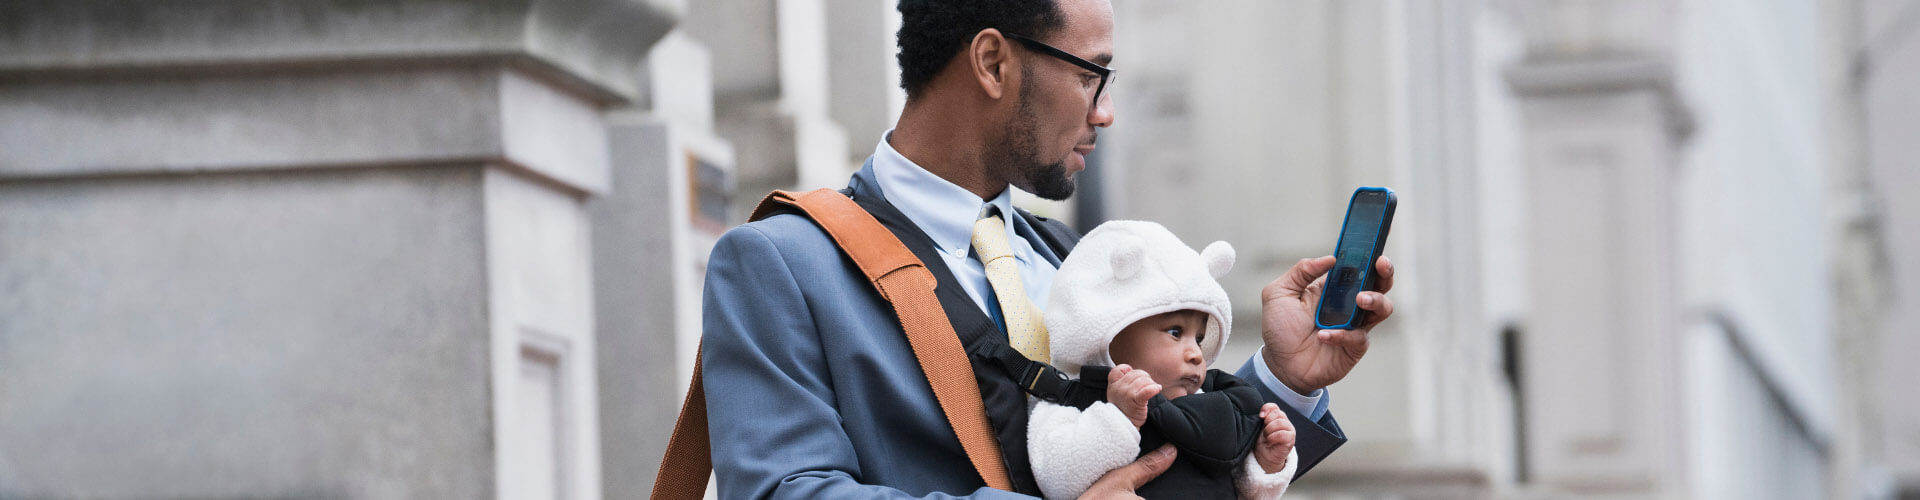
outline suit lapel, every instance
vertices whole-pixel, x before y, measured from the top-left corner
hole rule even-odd
[[[1037,216],[1025,210],[1016,207],[1016,211],[1035,232],[1052,253],[1056,260],[1052,263],[1057,266],[1071,251],[1076,245],[1081,236],[1065,224],[1055,220]]]

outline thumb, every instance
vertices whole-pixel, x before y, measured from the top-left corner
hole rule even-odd
[[[1170,468],[1176,454],[1174,446],[1170,444],[1166,444],[1155,450],[1141,457],[1134,462],[1113,472],[1124,474],[1132,488],[1136,490],[1156,478]]]
[[[1290,268],[1280,277],[1270,284],[1268,293],[1277,293],[1282,297],[1298,297],[1304,294],[1311,284],[1318,278],[1330,271],[1337,260],[1332,256],[1324,256],[1316,258],[1309,258],[1300,260]],[[1273,285],[1278,285],[1277,290],[1273,289]]]

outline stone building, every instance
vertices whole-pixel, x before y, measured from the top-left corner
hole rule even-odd
[[[648,492],[699,338],[699,286],[707,248],[768,189],[841,185],[899,113],[892,0],[469,0],[178,2],[24,0],[0,4],[0,497],[641,498]],[[1243,317],[1257,317],[1257,289],[1299,258],[1329,253],[1346,195],[1359,185],[1394,186],[1402,202],[1388,252],[1402,268],[1396,319],[1376,333],[1366,361],[1334,390],[1334,410],[1354,440],[1289,493],[1298,498],[1920,498],[1920,399],[1911,396],[1920,317],[1920,203],[1919,143],[1920,5],[1892,0],[1465,0],[1115,1],[1119,124],[1107,132],[1072,204],[1029,204],[1084,227],[1121,217],[1163,221],[1189,242],[1233,241],[1242,259],[1228,286]],[[1257,322],[1243,322],[1223,359],[1242,359],[1257,347]]]
[[[1365,363],[1334,390],[1335,412],[1355,439],[1289,494],[1315,498],[1904,498],[1920,496],[1915,398],[1899,392],[1920,342],[1902,322],[1915,308],[1905,256],[1920,255],[1910,236],[1920,217],[1898,194],[1912,191],[1911,112],[1914,71],[1920,47],[1910,36],[1920,11],[1897,2],[1527,1],[1117,3],[1120,61],[1128,70],[1111,147],[1101,150],[1109,216],[1163,220],[1189,241],[1233,240],[1250,265],[1228,289],[1245,298],[1298,258],[1329,253],[1346,195],[1357,185],[1388,185],[1400,190],[1401,205],[1388,251],[1403,268],[1395,321],[1377,333]],[[1243,323],[1240,352],[1252,353],[1256,329]],[[1256,302],[1242,299],[1240,314],[1256,315]]]
[[[288,497],[365,498],[631,498],[648,486],[627,470],[657,460],[660,422],[671,419],[674,380],[675,300],[696,297],[698,240],[729,218],[707,198],[725,199],[733,149],[713,132],[707,51],[673,31],[684,15],[684,2],[626,0],[477,2],[442,0],[371,2],[289,0],[256,2],[25,1],[0,4],[0,284],[0,498]]]

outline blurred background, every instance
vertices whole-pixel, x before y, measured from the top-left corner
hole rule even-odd
[[[836,187],[870,154],[903,105],[893,53],[899,19],[892,0],[89,0],[0,2],[0,498],[643,498],[684,392],[698,338],[701,276],[710,243],[769,189]],[[1401,200],[1388,251],[1400,268],[1394,319],[1375,332],[1367,359],[1332,391],[1333,410],[1353,440],[1289,492],[1300,499],[1920,499],[1920,290],[1920,0],[1316,0],[1191,2],[1114,0],[1118,114],[1070,203],[1024,203],[1086,229],[1111,218],[1160,220],[1194,246],[1225,239],[1240,249],[1230,288],[1241,320],[1221,364],[1237,364],[1258,347],[1258,288],[1299,258],[1331,254],[1346,198],[1356,186],[1392,186]]]

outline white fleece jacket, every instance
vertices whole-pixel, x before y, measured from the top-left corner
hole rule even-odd
[[[1108,471],[1131,463],[1140,453],[1140,433],[1117,407],[1105,402],[1096,402],[1085,411],[1042,401],[1033,408],[1029,425],[1028,445],[1032,472],[1045,497],[1049,499],[1075,499]],[[1297,468],[1297,451],[1289,450],[1285,467],[1279,472],[1267,474],[1251,453],[1243,460],[1243,466],[1235,471],[1235,487],[1240,499],[1276,500],[1284,494]]]
[[[1197,254],[1161,225],[1138,221],[1111,221],[1086,234],[1055,274],[1045,317],[1053,365],[1077,378],[1083,365],[1113,366],[1108,348],[1114,336],[1131,323],[1156,314],[1181,310],[1197,310],[1210,315],[1201,351],[1210,364],[1231,332],[1231,304],[1217,279],[1229,271],[1236,257],[1230,244],[1216,241]],[[1032,470],[1046,498],[1076,498],[1105,472],[1132,462],[1139,454],[1140,432],[1115,405],[1099,401],[1084,411],[1040,401],[1030,409],[1028,444]],[[1267,475],[1250,453],[1235,476],[1236,488],[1242,498],[1271,499],[1282,496],[1296,470],[1297,454],[1290,450],[1285,470]]]

